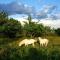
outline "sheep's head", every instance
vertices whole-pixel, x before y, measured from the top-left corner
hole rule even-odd
[[[39,40],[43,38],[39,37],[38,37]]]

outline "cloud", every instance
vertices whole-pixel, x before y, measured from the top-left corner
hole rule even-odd
[[[41,23],[45,25],[46,26],[50,26],[52,28],[56,28],[54,29],[59,28],[60,28],[60,20],[59,19],[55,20],[47,19],[42,19],[42,21],[41,19],[39,23]]]
[[[36,13],[36,18],[41,19],[47,18],[47,14],[41,11],[40,11]]]
[[[53,12],[55,11],[56,7],[55,5],[45,5],[42,7],[41,8],[38,12],[37,10],[36,12],[35,7],[26,5],[27,4],[24,4],[16,2],[10,2],[12,3],[4,4],[0,4],[0,12],[2,10],[6,11],[9,15],[20,14],[31,14],[32,16],[32,18],[43,19],[48,18],[54,20],[60,19],[60,13],[58,13],[54,14]]]
[[[33,22],[35,22],[41,23],[45,26],[50,26],[52,28],[56,28],[54,29],[60,28],[60,19],[55,20],[48,18],[50,19],[42,19],[38,22],[38,19],[32,19]],[[28,20],[26,18],[28,17],[26,16],[25,15],[23,19],[23,17],[19,18],[21,17],[17,18],[14,18],[21,22],[21,23],[24,27],[24,22],[22,21],[26,21],[28,24]]]
[[[12,15],[13,14],[29,14],[33,13],[34,7],[23,4],[20,4],[16,2],[11,2],[13,3],[5,4],[0,4],[0,10],[3,10],[7,12]]]
[[[53,13],[53,12],[56,8],[56,6],[52,5],[44,5],[42,9],[36,13],[36,17],[40,19],[47,18],[48,18],[49,15]]]
[[[42,19],[41,18],[39,22],[38,21],[38,19],[34,18],[31,20],[34,22],[36,22],[41,23],[45,26],[50,26],[52,28],[60,28],[60,19],[55,19],[57,20],[49,18]],[[29,17],[27,15],[23,14],[20,15],[20,14],[16,15],[12,16],[14,15],[9,16],[12,17],[15,19],[16,19],[21,22],[22,25],[24,25],[24,22],[22,21],[26,21],[28,23],[27,17]]]
[[[49,14],[53,12],[54,9],[56,9],[56,6],[52,5],[47,5],[43,6],[42,12],[43,10],[45,13],[49,13]]]

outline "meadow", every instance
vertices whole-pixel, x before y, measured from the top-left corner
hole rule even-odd
[[[8,18],[8,15],[4,12],[0,12],[0,60],[60,60],[60,28],[56,29],[52,29],[48,26],[44,26],[43,24],[39,24],[35,22],[32,22],[32,20],[31,16],[28,16],[28,23],[26,22],[24,22],[25,24],[23,27],[19,21],[12,18]],[[35,43],[35,44],[34,48],[32,45],[24,46],[24,45],[20,47],[19,44],[19,42],[26,38],[33,38],[37,39],[37,37],[40,37],[45,38],[49,40],[48,46],[47,47],[43,46],[43,47],[39,45],[39,42]]]
[[[60,60],[60,37],[58,36],[46,36],[47,39],[49,39],[49,43],[47,47],[42,47],[37,43],[35,43],[35,47],[32,47],[32,45],[30,45],[27,47],[23,45],[21,48],[19,45],[18,45],[20,41],[24,39],[25,38],[14,39],[16,40],[10,41],[8,39],[4,38],[4,40],[2,40],[3,41],[2,44],[1,44],[1,39],[0,42],[0,60]],[[5,39],[7,41],[4,42]]]

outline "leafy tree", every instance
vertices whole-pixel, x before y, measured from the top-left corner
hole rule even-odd
[[[4,25],[5,27],[4,34],[12,38],[21,36],[22,28],[20,22],[19,22],[16,20],[12,18]]]
[[[32,22],[32,19],[30,15],[28,17],[28,24],[26,21],[24,27],[23,26],[24,30],[23,28],[24,31],[24,36],[33,37],[43,36],[45,33],[45,27],[41,24],[35,23],[37,22]]]
[[[52,35],[52,33],[53,33],[51,28],[49,26],[45,26],[45,35]]]
[[[8,14],[3,11],[0,11],[0,37],[3,36],[4,36],[4,32],[5,28],[4,24],[6,24],[8,19]]]
[[[29,23],[30,25],[32,21],[32,19],[31,14],[30,16],[29,14],[27,19]]]
[[[8,16],[8,14],[3,11],[4,12],[0,12],[0,35],[12,38],[21,37],[22,35],[22,27],[20,22],[12,18],[9,19]]]
[[[60,36],[60,28],[57,28],[55,31],[56,34]]]
[[[3,11],[1,12],[0,13],[0,25],[1,25],[7,22],[6,20],[8,19],[8,14]]]

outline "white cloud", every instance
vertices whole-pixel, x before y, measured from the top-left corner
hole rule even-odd
[[[45,5],[41,8],[43,9],[39,9],[41,10],[36,13],[36,17],[40,19],[46,18],[53,13],[53,12],[56,8],[56,6],[52,5]]]
[[[34,7],[24,4],[16,2],[10,2],[12,3],[4,4],[0,4],[0,10],[3,10],[7,12],[12,15],[15,14],[30,14],[34,12]]]
[[[57,7],[54,5],[44,5],[43,7],[43,11],[46,13],[52,13],[52,11]]]
[[[60,28],[60,19],[56,20],[46,19],[42,19],[42,21],[41,19],[39,23],[41,23],[45,25],[46,26],[50,26],[52,28]]]
[[[52,28],[60,28],[60,19],[54,20],[48,18],[46,19],[41,19],[39,23],[41,23],[45,26],[50,26]],[[23,20],[24,22],[25,20],[28,24],[27,16],[23,17],[25,18],[21,17],[23,18],[15,18],[20,21],[23,26],[24,24]],[[32,19],[33,22],[38,22],[38,19]]]

